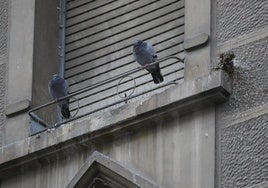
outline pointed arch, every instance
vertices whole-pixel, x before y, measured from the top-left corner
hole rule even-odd
[[[68,185],[67,188],[90,188],[95,186],[96,188],[100,187],[107,188],[160,188],[160,187],[148,180],[134,173],[120,164],[114,161],[100,152],[95,151],[88,159],[82,167]]]

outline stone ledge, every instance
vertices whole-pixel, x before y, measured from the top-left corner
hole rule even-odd
[[[240,46],[248,44],[258,40],[263,39],[267,37],[268,37],[268,26],[265,27],[257,30],[255,30],[251,32],[228,40],[222,43],[221,43],[217,46],[217,50],[219,54],[222,53],[232,50],[232,49],[240,47]]]
[[[230,94],[231,90],[231,82],[229,79],[228,75],[221,71],[215,71],[212,74],[172,87],[161,93],[157,94],[140,104],[138,102],[126,105],[114,110],[105,113],[100,116],[85,117],[61,126],[56,129],[51,129],[34,136],[25,139],[2,147],[0,155],[0,177],[7,176],[9,172],[24,164],[43,158],[51,154],[58,153],[67,149],[85,142],[90,142],[107,141],[107,137],[130,131],[132,129],[137,129],[137,124],[145,121],[157,116],[160,116],[171,111],[176,110],[182,113],[187,113],[187,111],[192,111],[205,105],[213,105],[216,103],[224,102]]]
[[[191,50],[195,48],[199,47],[206,44],[207,43],[209,39],[209,35],[205,33],[203,33],[195,37],[188,39],[185,40],[184,45],[184,49],[187,50]]]
[[[263,115],[268,114],[268,103],[263,105],[255,107],[254,107],[248,110],[243,111],[235,114],[229,115],[225,117],[221,117],[221,121],[217,123],[219,124],[221,128],[226,128],[237,124],[251,119],[256,118]]]
[[[6,114],[7,116],[11,116],[16,114],[24,112],[29,109],[30,105],[30,100],[26,99],[22,100],[16,103],[11,104],[6,107]]]

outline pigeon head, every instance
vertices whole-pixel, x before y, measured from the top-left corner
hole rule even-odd
[[[53,79],[58,79],[62,77],[57,74],[53,74]]]
[[[146,43],[141,40],[137,40],[134,44],[134,49],[140,48],[145,45],[145,44]]]
[[[143,41],[142,40],[138,40],[133,44],[136,45],[142,45],[143,43]]]

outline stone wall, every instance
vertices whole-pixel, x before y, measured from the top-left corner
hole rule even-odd
[[[90,137],[85,135],[81,143],[72,144],[63,152],[57,152],[63,147],[55,146],[52,152],[34,153],[35,156],[40,158],[34,162],[29,164],[25,164],[6,174],[1,174],[2,184],[3,188],[7,187],[18,188],[22,187],[59,188],[67,187],[68,184],[90,156],[95,149],[116,161],[123,166],[142,177],[153,182],[161,187],[169,188],[184,187],[194,188],[213,187],[214,181],[213,177],[214,169],[214,120],[214,107],[207,107],[200,110],[182,115],[176,111],[172,113],[142,122],[136,125],[132,128],[128,127],[124,132],[115,132],[111,131],[110,134],[98,139],[86,140]],[[36,136],[32,142],[42,145],[52,141],[46,140],[42,144],[42,136]],[[72,128],[67,126],[60,137],[64,137],[68,132],[72,132]],[[83,121],[79,124],[74,124],[75,127],[83,127]],[[48,138],[52,131],[44,136]],[[118,115],[120,115],[120,111],[115,111]],[[60,139],[56,135],[54,139]],[[22,163],[28,159],[21,160]],[[9,176],[7,178],[2,176]]]
[[[234,116],[244,111],[249,110],[253,108],[267,104],[268,98],[268,73],[268,66],[267,62],[268,56],[267,50],[268,52],[268,37],[265,38],[230,50],[232,50],[236,56],[234,63],[235,67],[234,69],[233,82],[233,93],[230,98],[226,103],[222,105],[221,112],[221,116]]]
[[[7,123],[6,130],[7,144],[1,148],[0,163],[1,187],[65,187],[75,175],[95,149],[112,158],[128,168],[166,188],[181,187],[255,188],[267,186],[268,177],[267,139],[268,90],[267,63],[268,23],[268,2],[264,0],[216,0],[216,20],[216,39],[219,53],[231,50],[236,54],[233,78],[233,91],[227,102],[216,106],[216,140],[214,134],[215,122],[215,115],[214,106],[216,99],[211,100],[207,103],[196,104],[196,98],[201,97],[206,98],[211,93],[210,89],[220,88],[207,83],[222,82],[219,78],[212,76],[216,71],[207,77],[208,70],[205,62],[210,62],[210,56],[209,41],[200,48],[190,50],[187,56],[191,57],[186,64],[192,71],[185,84],[153,97],[145,103],[139,104],[139,108],[131,106],[108,113],[106,120],[105,115],[88,118],[67,124],[56,129],[52,129],[35,136],[28,137],[28,118],[21,124],[21,116],[16,116],[12,121]],[[1,27],[0,32],[0,131],[5,123],[5,104],[7,57],[8,0],[2,0],[0,4]],[[195,34],[206,33],[210,27],[209,19],[202,19],[208,21],[207,26],[196,20],[197,25],[188,23],[187,37],[191,39]],[[186,6],[198,9],[196,15],[191,8],[186,17],[190,21],[198,15],[204,14],[209,17],[207,9],[196,8],[196,2],[192,0],[186,0]],[[21,48],[17,48],[17,39],[13,37],[13,57],[13,68],[17,66],[17,59],[21,59],[23,55]],[[30,53],[33,47],[31,40],[21,44],[30,44],[23,65],[33,59]],[[34,8],[24,4],[24,13],[29,16],[31,26],[33,20],[28,11],[34,12]],[[194,103],[190,111],[174,111],[177,106],[186,106]],[[13,14],[17,12],[23,8],[21,2],[14,0]],[[13,36],[17,34],[17,24],[13,22]],[[216,166],[214,166],[214,143],[216,141]],[[177,99],[177,103],[165,106],[173,98]],[[214,187],[214,167],[216,168],[216,184]],[[23,14],[14,14],[15,19],[21,18]],[[199,72],[205,73],[204,80],[200,77]],[[22,36],[28,36],[26,27]],[[165,116],[159,112],[167,109]],[[31,1],[27,2],[32,6],[36,1]],[[32,94],[30,88],[25,94]],[[192,25],[196,25],[197,29],[192,29]],[[19,126],[23,131],[17,131]],[[26,64],[32,67],[32,63]],[[134,130],[133,125],[138,126]]]
[[[6,55],[7,51],[7,39],[8,21],[8,1],[6,0],[4,0],[0,2],[0,17],[1,15],[0,26],[0,57],[4,55]]]
[[[2,146],[3,132],[5,121],[5,103],[6,83],[6,72],[7,52],[8,32],[8,0],[2,0],[0,3],[0,18],[1,16],[0,23],[0,146]]]
[[[6,65],[3,63],[4,64],[0,64],[0,146],[2,146],[3,135],[5,123],[5,88],[6,90],[5,82],[6,78],[5,80],[6,69]]]
[[[220,53],[228,51],[233,51],[236,57],[234,63],[233,86],[233,90],[232,94],[227,102],[217,107],[216,121],[217,127],[217,158],[218,164],[217,169],[217,186],[227,188],[238,187],[263,187],[267,186],[268,174],[268,152],[267,147],[268,139],[267,135],[268,131],[267,127],[268,101],[268,66],[267,62],[268,56],[268,38],[267,34],[268,30],[268,2],[264,0],[242,1],[234,0],[217,0],[216,38]]]
[[[221,42],[226,41],[229,39],[234,38],[261,28],[268,25],[268,21],[267,16],[268,12],[267,5],[267,0],[254,0],[250,1],[244,0],[217,0],[217,39]]]
[[[248,187],[267,181],[268,173],[268,159],[267,155],[268,149],[268,142],[267,138],[268,126],[268,114],[253,118],[248,120],[225,128],[222,132],[221,144],[222,154],[222,159],[221,166],[222,164],[221,175],[221,187]]]

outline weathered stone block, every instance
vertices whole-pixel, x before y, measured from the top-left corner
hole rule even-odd
[[[0,3],[0,35],[0,57],[5,54],[6,54],[7,50],[7,42],[8,34],[7,36],[8,26],[8,0],[1,0]]]
[[[30,100],[26,99],[21,101],[20,101],[16,103],[9,105],[6,107],[6,115],[9,116],[13,115],[22,111],[23,111],[27,110],[30,106]]]
[[[209,35],[205,33],[203,33],[199,35],[190,39],[186,39],[184,43],[184,46],[185,50],[190,50],[201,46],[207,43],[209,39]]]
[[[267,138],[268,130],[268,115],[266,114],[235,125],[226,128],[222,130],[221,137],[221,151],[222,155],[221,166],[221,186],[225,188],[231,188],[235,187],[237,188],[255,185],[268,180],[268,136]]]
[[[268,0],[254,0],[250,1],[244,0],[217,0],[217,39],[222,42],[235,37],[251,32],[255,30],[263,27],[268,24]]]
[[[2,138],[4,130],[5,118],[5,91],[6,87],[5,82],[6,68],[5,64],[0,64],[0,146],[2,146]]]
[[[234,49],[232,50],[236,56],[234,63],[233,84],[233,90],[232,94],[227,102],[219,106],[219,112],[221,115],[221,117],[225,117],[229,115],[235,116],[236,114],[250,109],[254,107],[260,106],[268,103],[268,66],[267,62],[268,56],[268,45],[267,47],[268,40],[268,36],[266,38]]]

